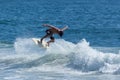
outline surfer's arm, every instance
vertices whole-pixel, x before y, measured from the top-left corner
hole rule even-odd
[[[59,30],[59,29],[52,25],[47,24],[43,24],[44,27],[47,27],[53,29]]]
[[[54,27],[54,26],[47,24],[43,24],[44,27],[49,27],[50,28]]]
[[[69,26],[66,26],[60,30],[63,31],[69,28],[67,27]]]

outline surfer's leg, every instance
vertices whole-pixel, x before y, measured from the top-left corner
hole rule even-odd
[[[43,39],[51,36],[52,35],[52,31],[51,33],[50,29],[48,29],[44,32],[46,32],[46,35],[45,36],[41,38],[40,43],[41,41],[41,44]]]
[[[50,38],[51,40],[47,42],[48,44],[49,47],[49,43],[50,43],[55,41],[54,37],[51,36]]]
[[[50,36],[47,34],[41,38],[40,42],[42,43],[42,41],[45,37],[46,38]]]

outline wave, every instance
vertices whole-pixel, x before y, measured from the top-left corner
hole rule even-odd
[[[73,42],[66,41],[62,39],[56,39],[56,42],[49,45],[51,46],[47,49],[44,49],[39,47],[34,44],[31,38],[27,38],[21,39],[23,38],[18,38],[14,44],[14,46],[15,54],[11,55],[6,55],[9,57],[3,57],[0,59],[0,63],[4,65],[4,66],[7,64],[8,67],[7,68],[5,67],[5,69],[9,69],[24,68],[28,68],[30,69],[34,67],[39,67],[39,68],[43,66],[51,66],[53,67],[60,66],[64,68],[70,69],[74,71],[83,72],[87,73],[90,72],[104,73],[115,74],[120,74],[120,54],[118,53],[109,53],[103,52],[90,46],[88,42],[84,39],[77,43],[78,44],[71,43]]]
[[[120,67],[119,64],[120,66],[120,54],[110,53],[104,53],[92,48],[93,47],[90,47],[88,42],[85,41],[87,40],[84,40],[82,41],[76,45],[75,52],[72,53],[70,58],[70,62],[69,66],[75,69],[80,70],[84,72],[95,71],[101,72],[102,73],[116,73],[116,71],[118,71]],[[110,71],[111,69],[111,72]]]

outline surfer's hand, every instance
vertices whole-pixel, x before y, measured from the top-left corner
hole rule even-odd
[[[49,26],[49,24],[44,24],[41,26]]]

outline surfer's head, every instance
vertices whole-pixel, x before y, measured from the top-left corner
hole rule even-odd
[[[63,31],[59,31],[59,33],[58,33],[61,38],[63,35]]]

